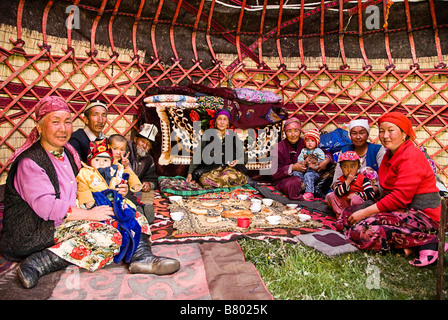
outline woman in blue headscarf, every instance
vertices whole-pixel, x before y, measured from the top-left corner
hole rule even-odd
[[[380,144],[375,144],[368,142],[370,131],[369,122],[365,119],[358,119],[350,121],[349,125],[349,135],[352,143],[343,147],[341,151],[341,154],[347,151],[355,151],[358,155],[360,159],[360,173],[368,177],[375,190],[375,194],[379,196],[379,191],[378,170],[386,151],[384,147]],[[342,171],[339,162],[335,169],[333,180],[333,186],[342,175]]]

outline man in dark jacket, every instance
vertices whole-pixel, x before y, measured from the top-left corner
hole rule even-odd
[[[105,138],[103,131],[107,121],[107,113],[108,111],[106,103],[100,100],[96,100],[88,102],[84,109],[84,119],[85,124],[84,128],[80,128],[76,131],[72,133],[69,143],[75,148],[83,162],[87,162],[87,156],[89,152],[90,148],[90,142],[96,140],[96,139],[100,140]]]
[[[146,192],[156,188],[157,186],[157,178],[154,160],[150,153],[151,150],[155,142],[155,138],[158,132],[158,130],[156,126],[152,124],[144,124],[142,127],[140,132],[136,134],[133,141],[128,142],[130,154],[129,155],[130,166],[143,184],[142,191]]]

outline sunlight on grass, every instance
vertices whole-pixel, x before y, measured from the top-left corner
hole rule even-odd
[[[297,300],[308,299],[353,300],[351,299],[370,300],[426,299],[435,299],[436,265],[424,268],[417,268],[410,265],[404,256],[394,253],[380,254],[360,251],[331,258],[301,244],[286,243],[279,240],[253,240],[246,238],[238,241],[245,255],[247,261],[254,264],[274,299],[286,300],[291,299]]]

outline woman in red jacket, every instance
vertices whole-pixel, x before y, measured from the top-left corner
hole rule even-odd
[[[401,249],[405,251],[406,256],[416,253],[417,257],[409,263],[416,266],[424,266],[434,263],[437,259],[437,233],[441,208],[439,190],[436,186],[436,180],[433,172],[425,156],[413,143],[416,137],[410,121],[406,116],[398,112],[385,113],[378,121],[380,141],[387,150],[379,169],[379,181],[383,191],[382,198],[376,203],[356,211],[356,208],[347,208],[337,222],[337,228],[344,231],[346,237],[353,242],[361,249],[379,250]]]

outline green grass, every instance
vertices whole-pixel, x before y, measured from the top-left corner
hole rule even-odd
[[[278,240],[266,240],[262,241],[245,238],[238,241],[245,255],[246,261],[254,264],[274,299],[285,300],[301,300],[305,299],[320,300],[409,300],[420,300],[435,299],[436,279],[436,265],[422,268],[413,267],[408,263],[410,259],[396,253],[388,253],[384,254],[372,252],[360,251],[331,258],[299,243],[298,244],[288,243]],[[445,284],[444,289],[444,295],[447,295]]]

